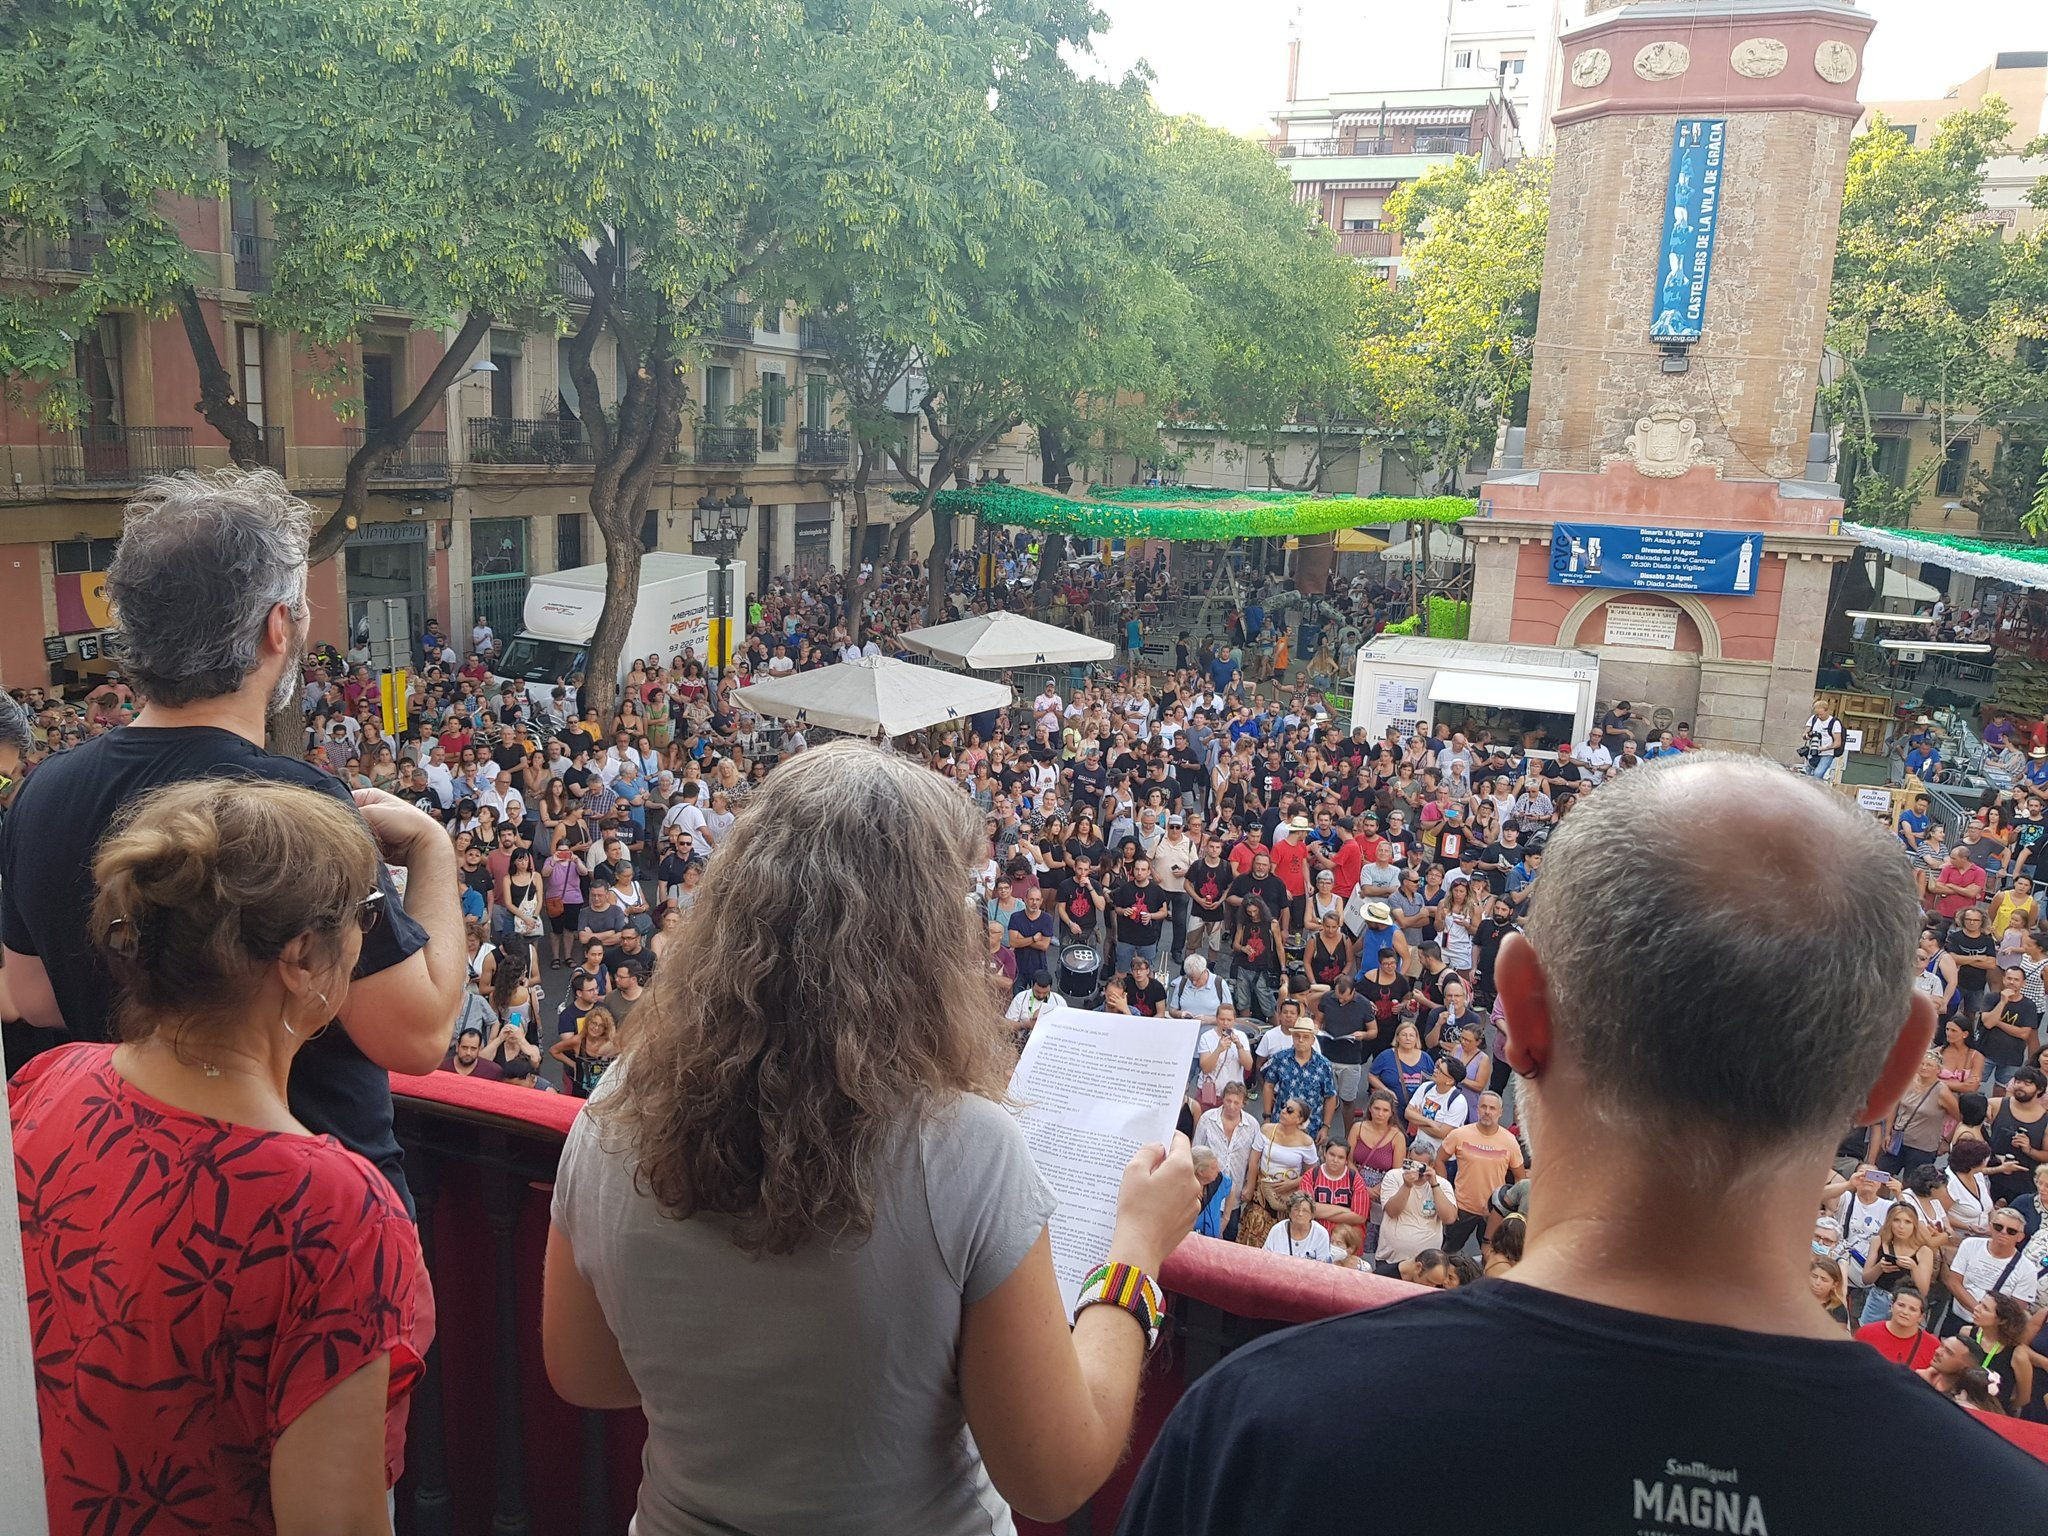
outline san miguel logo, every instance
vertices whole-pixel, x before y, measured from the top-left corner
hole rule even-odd
[[[1740,1492],[1738,1470],[1670,1459],[1664,1465],[1661,1478],[1632,1480],[1632,1519],[1648,1523],[1639,1527],[1642,1536],[1664,1536],[1673,1532],[1711,1532],[1721,1536],[1769,1536],[1760,1498]]]

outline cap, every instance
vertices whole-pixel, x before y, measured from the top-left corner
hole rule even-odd
[[[1185,819],[1183,815],[1175,814],[1167,817],[1167,825],[1170,827],[1185,827]]]
[[[1390,926],[1393,921],[1389,906],[1384,901],[1373,901],[1366,904],[1364,910],[1364,919],[1367,924],[1374,926]]]

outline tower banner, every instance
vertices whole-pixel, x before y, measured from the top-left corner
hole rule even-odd
[[[1674,126],[1667,195],[1650,335],[1660,341],[1693,342],[1701,338],[1722,188],[1726,120],[1717,118],[1679,118]]]

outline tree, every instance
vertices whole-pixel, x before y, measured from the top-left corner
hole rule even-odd
[[[1983,429],[2032,418],[2048,404],[2048,246],[2039,235],[2007,240],[2000,226],[1983,217],[1982,180],[1987,160],[2008,151],[2014,124],[2003,104],[1994,100],[1946,118],[1921,145],[1879,118],[1851,147],[1830,304],[1829,345],[1841,373],[1820,392],[1831,418],[1841,426],[1845,489],[1853,516],[1871,523],[1903,524],[1954,446]],[[1934,452],[1920,456],[1896,481],[1876,471],[1886,396],[1921,402]],[[2005,523],[2007,496],[1999,496],[1996,516]]]
[[[117,309],[179,316],[199,380],[198,413],[221,434],[235,463],[263,463],[263,439],[222,359],[207,303],[222,276],[184,237],[189,198],[211,203],[238,191],[268,207],[273,255],[255,318],[332,360],[324,380],[344,416],[360,413],[359,381],[345,351],[372,320],[404,313],[416,327],[455,332],[435,366],[349,459],[338,504],[312,540],[315,564],[337,552],[365,509],[372,477],[430,416],[488,332],[492,316],[529,312],[552,288],[554,242],[575,217],[512,174],[497,129],[508,93],[531,65],[530,38],[515,27],[475,29],[467,15],[434,3],[397,10],[360,0],[143,5],[130,0],[93,8],[40,0],[0,12],[1,166],[17,241],[49,240],[85,227],[95,250],[89,275],[71,291],[12,294],[0,300],[0,367],[56,424],[73,425],[88,407],[71,377],[70,338]]]
[[[1386,211],[1392,225],[1418,240],[1404,251],[1409,273],[1395,286],[1374,288],[1366,295],[1359,358],[1369,415],[1396,434],[1397,447],[1438,494],[1457,490],[1464,465],[1495,442],[1501,421],[1512,416],[1528,387],[1547,225],[1549,161],[1526,159],[1484,174],[1463,158],[1390,195]]]
[[[1188,425],[1215,425],[1263,459],[1270,484],[1319,491],[1333,458],[1355,447],[1361,428],[1355,353],[1360,302],[1370,280],[1357,264],[1338,253],[1330,230],[1295,200],[1288,177],[1263,147],[1192,120],[1169,123],[1160,152],[1169,187],[1166,220],[1174,246],[1171,260],[1191,295],[1206,357],[1177,416]],[[1310,449],[1304,469],[1290,481],[1281,466],[1287,444],[1306,439]]]

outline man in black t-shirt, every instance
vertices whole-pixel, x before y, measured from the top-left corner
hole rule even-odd
[[[1274,1333],[1229,1355],[1198,1378],[1170,1415],[1123,1506],[1122,1536],[1314,1530],[1358,1499],[1357,1467],[1345,1458],[1303,1455],[1298,1425],[1304,1381],[1440,1382],[1447,1361],[1487,1361],[1483,1390],[1454,1396],[1459,1433],[1472,1445],[1513,1444],[1513,1475],[1493,1492],[1494,1523],[1504,1530],[1598,1536],[1963,1529],[1975,1536],[2033,1536],[2048,1505],[2048,1468],[1881,1355],[1850,1343],[1809,1291],[1807,1255],[1816,1204],[1844,1125],[1883,1121],[1913,1080],[1934,1032],[1934,1005],[1911,986],[1921,907],[1891,834],[1825,787],[1762,760],[1673,757],[1631,771],[1587,798],[1554,833],[1526,935],[1505,938],[1497,962],[1506,1055],[1530,1104],[1531,1184],[1523,1256],[1507,1276]],[[1942,1477],[1815,1477],[1807,1446],[1852,1442],[1912,1449]],[[1483,1189],[1489,1140],[1461,1134],[1459,1187]],[[1728,849],[1799,850],[1761,870],[1727,858]],[[1993,1490],[1957,1520],[1956,1488]],[[1626,1405],[1611,1414],[1560,1411],[1580,1403]],[[1796,1050],[1801,1070],[1757,1073]]]
[[[1149,965],[1156,965],[1165,922],[1170,913],[1170,901],[1167,891],[1152,879],[1150,861],[1140,856],[1133,864],[1131,878],[1114,886],[1110,893],[1111,908],[1115,916],[1115,969],[1128,972],[1138,957],[1143,956]]]
[[[368,933],[340,1022],[305,1044],[292,1065],[288,1101],[298,1119],[372,1161],[405,1197],[386,1070],[425,1075],[445,1058],[464,983],[465,956],[455,859],[446,833],[416,808],[378,791],[350,792],[310,764],[263,750],[266,712],[296,684],[308,615],[305,559],[312,513],[270,473],[224,473],[213,480],[182,477],[132,503],[107,588],[121,624],[124,674],[146,703],[134,722],[45,760],[18,790],[0,836],[0,938],[13,1004],[31,1024],[84,1041],[111,1041],[118,993],[86,930],[95,890],[89,865],[94,847],[122,808],[156,788],[197,779],[254,779],[295,784],[358,807],[387,860],[408,870],[406,902],[383,878],[385,920]]]
[[[1165,986],[1154,973],[1150,962],[1141,955],[1133,960],[1130,972],[1122,978],[1123,990],[1131,1012],[1148,1017],[1162,1017],[1167,995]]]
[[[1189,953],[1200,953],[1211,959],[1225,948],[1225,929],[1228,913],[1226,898],[1233,876],[1230,867],[1224,859],[1221,840],[1211,835],[1204,840],[1201,858],[1187,872],[1185,885],[1190,904]]]
[[[1069,944],[1095,944],[1105,903],[1100,885],[1093,876],[1093,860],[1085,853],[1074,856],[1072,864],[1073,876],[1059,885],[1056,895],[1056,905],[1059,922],[1059,936],[1062,947]]]

